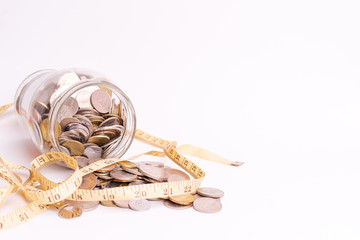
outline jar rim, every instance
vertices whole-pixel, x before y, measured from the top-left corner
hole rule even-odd
[[[60,144],[57,139],[56,133],[56,129],[58,122],[59,113],[61,108],[69,97],[84,88],[92,86],[102,86],[111,90],[114,95],[121,101],[124,108],[125,109],[126,119],[124,122],[124,133],[121,140],[115,144],[117,145],[105,157],[114,157],[119,158],[124,155],[130,146],[133,140],[135,134],[136,128],[136,117],[134,108],[130,100],[126,94],[118,87],[109,81],[105,78],[93,78],[91,79],[83,80],[79,82],[74,84],[61,95],[54,101],[49,113],[49,126],[48,130],[51,143],[55,150],[61,152]]]

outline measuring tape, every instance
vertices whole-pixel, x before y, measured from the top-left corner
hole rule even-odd
[[[82,177],[88,174],[110,165],[111,165],[123,160],[114,158],[100,160],[80,169],[79,168],[76,160],[70,156],[60,152],[53,152],[40,155],[31,162],[30,169],[20,165],[12,163],[0,158],[0,176],[7,181],[9,185],[0,189],[0,207],[2,206],[11,193],[18,192],[30,203],[5,215],[0,217],[0,230],[6,229],[17,226],[42,213],[52,206],[61,206],[64,200],[83,201],[100,201],[127,200],[145,198],[167,198],[170,196],[186,194],[194,194],[199,187],[205,175],[202,169],[181,154],[186,154],[207,160],[234,166],[238,166],[242,164],[241,162],[234,162],[221,157],[204,149],[188,144],[177,147],[177,143],[162,139],[151,135],[141,130],[136,130],[135,139],[139,140],[145,143],[161,149],[161,151],[151,151],[137,155],[128,160],[133,160],[141,156],[146,155],[161,157],[166,156],[191,175],[193,179],[189,180],[170,182],[151,183],[147,184],[92,190],[78,189],[82,182]],[[63,161],[68,167],[74,170],[73,174],[61,183],[57,183],[48,179],[40,173],[42,169],[59,161]],[[21,178],[15,174],[12,170],[24,170],[29,172],[29,177],[23,184]],[[0,108],[0,115],[12,106],[11,103]],[[39,183],[43,190],[36,187]]]

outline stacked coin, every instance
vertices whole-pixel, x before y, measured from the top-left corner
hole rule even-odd
[[[151,161],[133,162],[124,160],[84,176],[80,189],[100,189],[135,185],[152,183],[190,180],[189,175],[184,171],[166,166],[161,162]],[[198,189],[196,194],[187,194],[175,196],[171,196],[167,198],[125,200],[81,202],[66,200],[66,206],[74,207],[74,209],[80,208],[84,212],[93,210],[100,204],[107,207],[112,207],[127,208],[136,211],[143,211],[151,209],[151,201],[162,201],[165,206],[172,209],[187,209],[192,207],[199,212],[208,213],[214,213],[220,211],[222,207],[220,200],[224,195],[223,191],[213,188],[203,188]],[[101,160],[101,158],[96,158],[90,159],[82,156],[74,158],[80,163],[80,167],[84,167],[97,161]],[[79,210],[78,210],[72,215],[79,216]],[[73,216],[69,214],[65,216]],[[65,215],[58,213],[61,216]]]
[[[121,103],[118,99],[112,98],[112,92],[108,89],[101,86],[91,86],[78,91],[66,100],[61,107],[57,115],[57,120],[55,131],[55,136],[59,144],[61,151],[72,156],[82,156],[91,159],[105,157],[113,150],[122,139],[124,132],[124,116]],[[39,101],[35,103],[34,110],[37,121],[38,121],[44,144],[44,149],[48,151],[56,151],[51,143],[49,131],[49,113],[58,97],[75,84],[87,78],[83,76],[79,77],[76,73],[65,73],[59,80],[57,86],[49,99],[47,103]]]

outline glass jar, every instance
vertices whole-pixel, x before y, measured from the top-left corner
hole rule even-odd
[[[21,123],[27,128],[36,147],[43,153],[54,151],[63,152],[73,156],[92,157],[97,156],[103,158],[120,158],[128,149],[133,139],[136,128],[136,120],[134,108],[131,102],[121,89],[116,86],[101,74],[91,70],[74,68],[61,70],[40,70],[27,77],[18,88],[15,98],[15,106]],[[89,147],[92,148],[86,152]]]

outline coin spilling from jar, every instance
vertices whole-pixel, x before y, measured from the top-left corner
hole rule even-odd
[[[59,216],[63,218],[73,218],[81,216],[83,212],[91,211],[95,209],[100,205],[108,207],[114,207],[130,209],[136,211],[145,211],[150,209],[153,201],[162,201],[164,206],[171,209],[182,210],[192,208],[199,212],[206,213],[214,213],[219,212],[222,208],[221,199],[224,195],[224,192],[215,188],[205,187],[201,187],[193,194],[189,193],[181,195],[175,195],[170,197],[145,199],[102,201],[79,201],[65,200],[59,210]],[[84,176],[79,189],[90,190],[130,186],[154,183],[162,183],[166,182],[190,180],[190,176],[185,172],[165,165],[161,162],[151,161],[145,161],[135,162],[124,160],[116,163]],[[82,156],[75,157],[81,168],[100,160],[102,158],[94,158],[90,159]],[[69,213],[69,209],[74,210]]]
[[[90,86],[82,89],[75,93],[64,101],[57,114],[57,120],[54,134],[58,145],[58,150],[72,156],[83,156],[91,159],[103,157],[107,157],[121,141],[124,134],[125,117],[123,113],[122,103],[117,99],[112,97],[112,91],[102,86]],[[85,75],[80,77],[74,73],[66,73],[60,78],[54,91],[47,102],[36,101],[34,108],[35,115],[38,122],[44,145],[44,149],[50,152],[57,150],[52,144],[50,134],[50,120],[49,116],[52,108],[60,96],[70,87],[79,82],[86,79]]]

